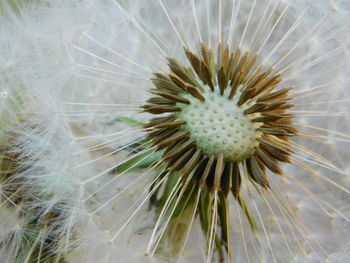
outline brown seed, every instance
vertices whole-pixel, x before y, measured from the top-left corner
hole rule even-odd
[[[192,85],[196,85],[197,84],[193,81],[194,77],[192,73],[187,69],[184,67],[180,66],[178,62],[175,59],[171,58],[167,58],[169,63],[168,62],[169,67],[174,74],[179,76],[180,78],[184,80],[188,83]]]
[[[170,78],[165,79],[159,78],[157,79],[152,79],[152,81],[155,87],[160,90],[162,91],[166,91],[171,92],[175,94],[176,94],[182,91],[178,86],[174,84]]]
[[[197,148],[196,152],[193,154],[191,158],[183,168],[181,169],[181,173],[183,177],[187,177],[191,172],[193,172],[194,167],[198,166],[199,163],[198,162],[201,158],[202,153],[201,149],[199,149]]]
[[[160,105],[170,105],[175,106],[176,103],[174,101],[164,98],[157,97],[153,97],[149,99],[145,102],[147,103],[157,105],[157,104]]]
[[[160,114],[170,112],[177,112],[181,111],[181,109],[175,106],[156,105],[155,105],[147,105],[140,107],[144,109],[144,110],[142,111],[154,114]]]
[[[175,102],[186,104],[190,104],[190,101],[186,99],[181,96],[173,94],[167,92],[157,91],[151,91],[152,94],[157,95],[158,95],[165,98]]]
[[[167,128],[176,127],[186,124],[186,121],[179,120],[175,120],[177,121],[165,122],[161,123],[157,125],[152,126],[157,129],[162,128]]]
[[[200,187],[203,187],[205,184],[212,168],[213,164],[215,160],[215,158],[212,154],[209,159],[202,175],[199,183]]]
[[[246,165],[249,177],[252,179],[264,188],[266,189],[270,187],[265,173],[258,163],[255,157],[253,156],[252,156],[246,160]]]
[[[188,161],[192,156],[192,155],[195,151],[195,148],[191,148],[179,158],[177,159],[173,159],[169,162],[172,171],[176,171],[181,170],[181,169]]]
[[[180,155],[184,151],[190,147],[194,146],[195,142],[195,140],[193,139],[188,139],[190,140],[181,141],[178,143],[169,151],[163,156],[163,159],[166,160],[174,157]]]
[[[291,89],[292,88],[286,88],[275,92],[273,92],[269,94],[267,94],[257,100],[257,102],[264,102],[274,99],[282,97],[286,97],[288,93]]]
[[[240,174],[239,165],[237,163],[233,163],[235,164],[232,164],[232,173],[231,171],[232,179],[232,192],[233,196],[237,199],[238,196],[240,191],[241,182],[241,178]]]
[[[198,89],[192,86],[188,85],[184,87],[186,88],[186,89],[188,93],[189,93],[194,97],[203,102],[205,101],[205,99],[198,90]]]
[[[219,154],[218,158],[217,159],[215,171],[214,178],[214,188],[217,190],[219,190],[221,181],[221,177],[223,172],[224,166],[224,158],[223,154]]]
[[[257,103],[255,104],[249,108],[244,111],[243,113],[247,115],[248,114],[250,114],[263,111],[267,105],[262,103]]]
[[[211,76],[209,68],[206,66],[204,62],[201,62],[200,65],[200,71],[201,69],[203,79],[202,79],[204,83],[208,85],[211,89],[213,92],[215,88],[214,89],[214,84],[212,78],[212,76]]]
[[[217,76],[218,82],[220,89],[220,94],[223,95],[226,88],[227,88],[228,82],[229,81],[226,77],[223,66],[218,72]]]
[[[152,118],[149,122],[149,123],[144,126],[146,128],[153,127],[164,122],[168,122],[172,121],[176,119],[176,116],[175,116],[171,114],[172,115],[170,115],[163,117]]]
[[[282,174],[282,171],[279,166],[275,158],[270,158],[262,149],[258,147],[256,150],[256,154],[255,157],[260,159],[261,161],[268,169],[277,174]]]
[[[203,81],[203,78],[202,73],[200,67],[201,62],[199,58],[193,53],[190,50],[186,49],[185,48],[185,52],[188,59],[196,73],[199,78]]]
[[[173,142],[181,139],[185,137],[189,134],[189,131],[183,130],[181,131],[179,131],[168,138],[163,140],[163,141],[158,143],[157,146],[160,149],[165,147],[169,145]]]
[[[227,197],[229,193],[232,186],[232,177],[233,167],[233,163],[225,163],[225,166],[223,172],[222,171],[221,185],[220,187],[225,197]]]

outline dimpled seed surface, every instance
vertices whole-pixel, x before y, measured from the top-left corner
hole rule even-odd
[[[231,100],[228,99],[228,94],[220,95],[220,92],[217,88],[213,93],[209,88],[205,87],[205,91],[201,94],[206,98],[204,102],[198,100],[188,94],[182,96],[191,101],[190,105],[180,104],[176,105],[182,109],[177,115],[179,119],[186,120],[187,124],[182,127],[190,132],[190,137],[195,139],[197,147],[203,150],[204,154],[217,156],[222,152],[226,161],[241,161],[246,159],[254,152],[255,148],[258,144],[257,139],[259,135],[256,131],[257,125],[252,123],[247,116],[243,114],[244,108],[237,106],[237,95]]]

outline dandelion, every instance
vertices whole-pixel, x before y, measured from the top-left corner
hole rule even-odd
[[[20,60],[15,60],[10,51],[11,71],[19,77],[8,82],[1,104],[1,115],[14,116],[0,123],[3,132],[1,139],[6,147],[2,148],[1,188],[4,218],[16,218],[16,224],[6,224],[1,233],[4,247],[0,255],[10,262],[343,262],[349,255],[349,211],[348,131],[349,39],[347,35],[349,7],[345,1],[281,1],[277,0],[183,1],[91,1],[4,5],[8,25],[19,24],[33,34],[19,33],[14,40],[27,39],[27,46],[20,51]]]

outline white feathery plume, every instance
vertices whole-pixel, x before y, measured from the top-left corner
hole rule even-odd
[[[25,222],[20,216],[18,211],[8,208],[2,205],[0,213],[2,221],[0,228],[1,234],[1,241],[2,247],[1,252],[2,250],[1,257],[2,261],[6,263],[9,262],[14,262],[20,246],[20,242],[18,242],[21,238]],[[3,248],[6,248],[6,253],[3,252]]]
[[[42,64],[40,57],[55,49],[48,49],[48,45],[52,45],[54,40],[44,31],[34,29],[40,26],[40,16],[35,16],[26,5],[14,7],[3,3],[2,8],[4,18],[2,26],[4,41],[1,42],[4,52],[2,58],[4,62],[1,74],[2,87],[4,95],[1,102],[1,172],[2,206],[10,205],[9,210],[14,209],[21,214],[22,224],[16,224],[16,231],[10,235],[2,235],[3,239],[0,254],[1,262],[26,262],[30,261],[47,262],[60,259],[63,252],[69,249],[75,225],[83,220],[87,212],[83,200],[88,190],[92,188],[93,184],[85,185],[81,184],[90,175],[95,173],[94,169],[79,168],[81,164],[89,161],[89,152],[79,146],[72,131],[74,127],[68,125],[66,116],[61,114],[63,110],[58,98],[62,91],[62,87],[57,86],[57,76],[67,71],[67,64],[62,64],[53,58],[51,68],[46,63]],[[5,221],[11,218],[3,216]],[[27,9],[22,13],[22,7]],[[65,65],[61,69],[57,66]]]
[[[84,181],[97,172],[93,168],[79,167],[83,163],[90,162],[89,154],[82,150],[66,120],[58,113],[60,109],[54,103],[48,94],[41,92],[22,105],[26,110],[19,113],[18,122],[7,137],[8,141],[4,145],[3,165],[6,169],[2,169],[2,188],[3,206],[7,204],[19,211],[25,223],[21,229],[22,235],[10,236],[9,241],[17,242],[19,246],[15,262],[26,262],[31,259],[46,262],[45,260],[60,260],[63,252],[69,249],[76,225],[83,222],[89,213],[85,206],[84,199],[94,188],[94,184],[85,185]],[[0,252],[1,257],[11,257],[14,252],[10,250],[8,246],[4,245]]]
[[[76,53],[72,43],[77,35],[76,30],[84,24],[84,19],[90,20],[94,13],[94,5],[70,5],[69,1],[57,5],[41,6],[20,4],[14,8],[5,3],[3,7],[8,15],[4,32],[12,32],[18,23],[24,33],[15,35],[11,38],[4,33],[3,47],[8,48],[8,57],[3,57],[5,67],[13,60],[19,60],[18,64],[12,63],[11,79],[6,77],[8,68],[4,69],[3,79],[10,92],[5,92],[3,97],[9,101],[1,101],[1,115],[5,117],[1,119],[1,139],[3,143],[2,156],[2,164],[3,206],[8,204],[19,211],[25,219],[14,235],[3,234],[4,241],[0,253],[0,258],[6,262],[26,262],[30,261],[47,262],[65,261],[66,254],[74,247],[81,247],[71,237],[77,234],[74,229],[79,225],[82,229],[86,218],[90,218],[90,211],[94,212],[99,206],[95,198],[97,185],[104,176],[97,176],[95,180],[88,180],[99,173],[108,174],[104,170],[113,160],[110,153],[106,153],[106,143],[118,150],[114,137],[104,134],[109,126],[110,108],[115,111],[114,106],[100,109],[100,105],[94,105],[96,109],[91,114],[90,103],[87,111],[82,109],[80,104],[75,105],[74,100],[95,99],[97,86],[79,75],[75,70],[77,58],[71,59]],[[12,43],[24,44],[22,38],[26,41],[24,51],[13,48]],[[92,236],[94,240],[98,234],[97,230]],[[76,12],[79,12],[85,16],[76,16]],[[66,9],[58,9],[62,4]],[[90,10],[91,16],[84,14]],[[103,121],[98,120],[101,114]],[[4,221],[10,218],[3,216]],[[54,16],[47,16],[47,12]]]

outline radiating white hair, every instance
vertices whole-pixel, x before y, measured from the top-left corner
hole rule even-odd
[[[152,72],[168,72],[167,57],[175,58],[184,65],[188,65],[183,47],[197,51],[201,42],[215,50],[220,42],[260,55],[258,60],[261,65],[273,66],[275,73],[282,76],[281,88],[292,87],[292,102],[295,106],[290,112],[295,115],[295,126],[301,134],[292,139],[292,162],[283,166],[284,176],[269,175],[272,191],[259,193],[250,184],[243,184],[242,192],[258,225],[258,231],[253,231],[239,205],[230,197],[230,207],[232,262],[344,262],[350,258],[350,205],[350,154],[348,145],[350,141],[349,109],[350,95],[350,33],[350,3],[344,0],[141,0],[18,1],[7,0],[0,3],[0,142],[1,156],[0,256],[1,262],[85,262],[97,263],[128,262],[211,262],[206,253],[205,235],[201,233],[199,221],[195,216],[181,223],[192,227],[179,253],[172,254],[172,242],[161,239],[169,222],[165,215],[159,219],[160,212],[149,206],[151,195],[159,187],[164,192],[160,180],[161,158],[152,152],[138,150],[145,142],[145,131],[137,122],[147,122],[151,116],[140,112],[140,106],[150,97],[148,90],[152,88]],[[139,165],[153,156],[158,157],[141,169]],[[231,261],[225,256],[222,260]]]

